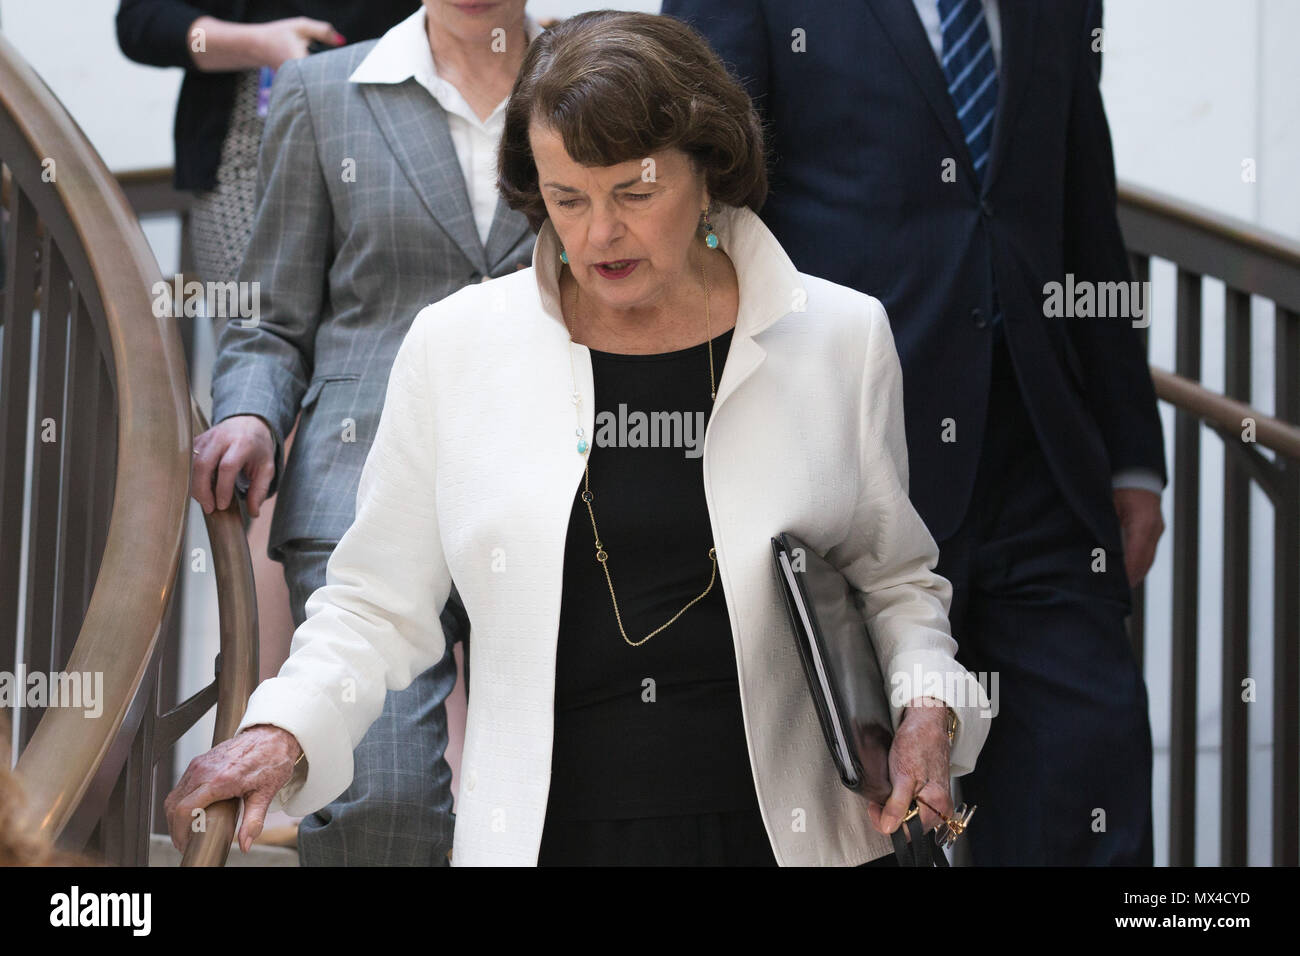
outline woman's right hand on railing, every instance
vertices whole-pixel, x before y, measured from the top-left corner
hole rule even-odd
[[[236,482],[242,472],[249,483],[246,499],[250,515],[257,518],[275,472],[275,442],[268,423],[258,415],[233,415],[217,423],[195,439],[192,468],[191,494],[207,514],[230,507],[236,487]]]
[[[203,818],[202,810],[215,803],[237,797],[244,801],[244,812],[238,835],[239,846],[246,853],[262,830],[271,800],[293,777],[294,765],[302,751],[297,739],[287,731],[273,725],[259,724],[251,726],[191,761],[177,785],[166,797],[164,806],[173,845],[183,853],[193,833],[201,830],[194,822]]]

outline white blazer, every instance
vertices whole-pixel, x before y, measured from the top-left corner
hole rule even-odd
[[[469,702],[454,834],[452,865],[536,865],[549,792],[556,654],[566,532],[584,464],[576,445],[570,349],[581,393],[585,435],[594,435],[593,379],[588,348],[571,344],[558,301],[559,240],[548,222],[540,232],[531,269],[463,289],[418,313],[396,357],[377,434],[360,479],[355,520],[328,561],[327,583],[311,595],[284,667],[255,690],[240,727],[269,723],[295,734],[307,758],[273,804],[303,816],[337,798],[353,779],[353,750],[381,712],[387,690],[404,688],[445,653],[439,617],[454,579],[471,621]],[[896,691],[892,717],[896,729],[907,701],[922,694],[943,698],[959,715],[950,773],[971,771],[992,719],[981,687],[957,662],[948,621],[950,583],[933,571],[939,552],[909,500],[900,367],[885,311],[875,298],[798,272],[768,229],[748,209],[723,209],[714,224],[739,278],[739,315],[703,443],[704,488],[734,642],[743,715],[757,797],[776,859],[782,865],[856,865],[893,851],[890,840],[870,827],[865,799],[842,786],[818,725],[771,563],[770,536],[789,530],[830,559],[862,593],[864,613],[884,673]]]

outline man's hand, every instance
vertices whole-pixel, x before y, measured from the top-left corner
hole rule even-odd
[[[265,420],[256,415],[234,415],[219,422],[195,439],[192,472],[191,494],[207,514],[230,507],[235,490],[235,483],[242,470],[250,483],[246,498],[250,516],[257,517],[274,476],[275,464],[275,441]]]
[[[1122,537],[1126,573],[1130,587],[1136,587],[1145,577],[1153,563],[1157,544],[1165,528],[1160,506],[1161,502],[1160,496],[1148,490],[1137,488],[1116,488],[1113,493],[1114,506],[1118,516]]]

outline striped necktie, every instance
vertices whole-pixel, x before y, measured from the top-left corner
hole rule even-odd
[[[938,0],[943,48],[942,65],[978,179],[983,181],[992,143],[993,123],[997,101],[997,69],[993,55],[990,35],[981,0]]]

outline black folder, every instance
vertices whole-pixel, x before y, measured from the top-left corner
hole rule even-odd
[[[859,593],[836,568],[792,534],[783,533],[771,539],[775,571],[786,603],[795,641],[822,730],[844,786],[882,804],[891,796],[888,756],[893,734],[888,694],[862,612]]]

